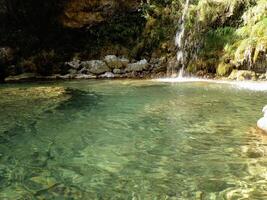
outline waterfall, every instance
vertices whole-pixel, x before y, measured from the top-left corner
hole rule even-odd
[[[185,60],[186,53],[184,48],[185,46],[185,22],[189,6],[189,1],[191,0],[186,0],[186,2],[183,11],[182,16],[180,22],[180,26],[176,33],[175,41],[175,45],[176,45],[178,49],[177,52],[177,60],[178,64],[182,66],[182,68],[180,69],[178,78],[182,78],[184,74],[185,65],[186,59]]]

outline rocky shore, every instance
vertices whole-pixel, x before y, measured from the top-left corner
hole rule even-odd
[[[18,75],[9,76],[4,79],[5,82],[17,82],[30,80],[43,79],[53,79],[51,80],[60,79],[64,80],[77,79],[95,79],[118,78],[154,78],[166,76],[167,66],[167,62],[164,63],[164,59],[156,59],[148,61],[144,59],[137,61],[134,60],[130,62],[130,60],[126,58],[122,57],[118,57],[114,55],[106,55],[103,60],[93,60],[87,61],[73,60],[69,62],[65,62],[63,67],[66,72],[59,74],[55,74],[48,76],[39,75],[35,73],[22,73]]]

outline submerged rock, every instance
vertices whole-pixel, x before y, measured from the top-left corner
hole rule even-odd
[[[81,63],[82,67],[84,67],[88,69],[88,71],[92,73],[97,75],[105,73],[105,72],[109,72],[110,70],[110,69],[106,64],[106,63],[100,60],[93,60],[91,61],[85,61]]]
[[[258,120],[257,124],[258,128],[259,128],[265,132],[267,133],[267,105],[263,108],[262,112],[264,113],[264,117],[263,117],[259,120]]]

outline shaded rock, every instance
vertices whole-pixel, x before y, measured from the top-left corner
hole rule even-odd
[[[89,72],[89,70],[88,69],[84,67],[85,68],[83,68],[79,71],[77,72],[80,74],[88,74]]]
[[[114,74],[110,72],[106,72],[106,73],[99,76],[101,78],[115,78],[115,75]]]
[[[81,61],[77,60],[72,60],[74,61],[66,62],[65,61],[65,65],[71,68],[79,70],[77,69],[79,69],[81,65]]]
[[[10,76],[5,78],[5,82],[16,82],[23,81],[32,80],[36,78],[36,74],[34,73],[25,73],[18,75],[14,76]]]
[[[257,78],[256,73],[252,71],[246,70],[233,70],[229,77],[228,78],[228,79],[233,80],[243,81],[244,80],[256,80]]]
[[[123,67],[127,67],[129,63],[129,60],[126,58],[121,58],[119,59],[123,66]]]
[[[102,74],[106,72],[107,72],[111,71],[109,67],[106,64],[106,63],[100,60],[93,60],[91,61],[85,61],[81,63],[82,67],[86,68],[90,72],[97,75]]]
[[[73,75],[77,74],[77,70],[75,69],[69,69],[68,72],[69,74]]]
[[[123,74],[125,71],[126,70],[120,69],[113,69],[113,73],[116,74]]]
[[[164,58],[160,59],[154,59],[150,62],[153,68],[152,67],[152,72],[153,74],[163,72],[167,72],[167,66],[165,61],[164,63]]]
[[[12,61],[14,58],[14,50],[12,48],[8,47],[0,47],[0,64],[5,64]]]
[[[139,72],[145,70],[147,70],[149,66],[147,61],[148,60],[144,59],[139,61],[138,62],[129,64],[127,68],[126,67],[125,72]]]

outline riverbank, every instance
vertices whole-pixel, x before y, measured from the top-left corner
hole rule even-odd
[[[60,73],[48,75],[46,76],[35,73],[30,72],[22,73],[10,73],[11,75],[4,78],[4,82],[10,83],[11,82],[19,82],[41,80],[62,80],[85,79],[122,79],[126,78],[141,79],[155,79],[173,77],[177,77],[179,69],[175,60],[168,60],[165,58],[152,59],[148,61],[146,59],[136,60],[130,60],[124,57],[118,57],[114,55],[107,55],[101,60],[89,60],[83,61],[75,59],[69,62],[65,62],[61,67],[63,69]],[[222,76],[218,76],[218,74],[208,73],[201,70],[194,74],[186,71],[179,75],[184,75],[187,77],[195,77],[207,79],[218,80],[230,80],[245,81],[243,80],[262,81],[267,80],[267,73],[257,73],[253,71],[249,70],[233,70],[228,77]]]

